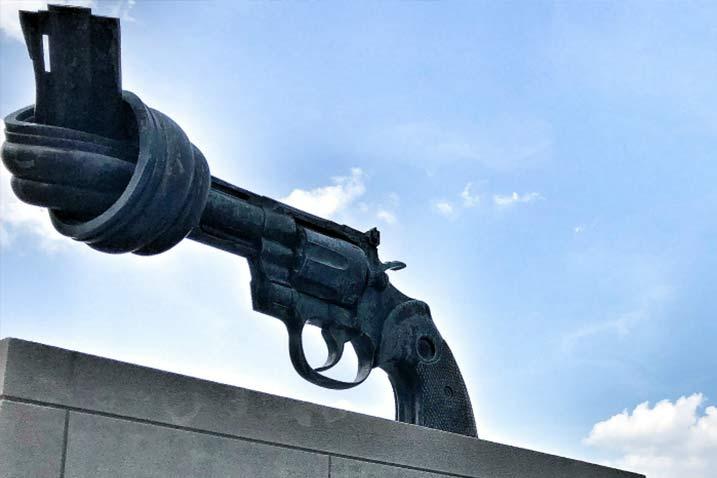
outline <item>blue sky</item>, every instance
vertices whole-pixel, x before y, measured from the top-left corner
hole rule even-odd
[[[715,285],[717,278],[717,86],[717,4],[710,2],[109,2],[89,2],[98,13],[122,16],[123,86],[177,121],[205,154],[214,175],[251,190],[304,207],[360,229],[378,226],[383,234],[382,259],[406,261],[408,268],[391,276],[401,291],[429,302],[438,325],[457,357],[471,394],[481,437],[645,472],[655,477],[712,476],[717,472],[717,400]],[[334,393],[303,382],[291,369],[283,325],[251,311],[245,261],[188,241],[159,257],[106,256],[58,236],[41,210],[14,201],[3,169],[0,280],[0,336],[15,336],[390,418],[394,407],[389,383],[379,370],[357,389]],[[0,111],[4,115],[34,101],[32,69],[15,20],[18,3],[3,2],[0,13]],[[320,362],[320,343],[311,335],[312,355]],[[28,1],[23,8],[36,9],[44,3]],[[337,373],[350,376],[350,362]]]

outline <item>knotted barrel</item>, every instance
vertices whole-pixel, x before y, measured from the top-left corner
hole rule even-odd
[[[6,142],[3,146],[2,160],[13,174],[12,185],[14,192],[25,202],[49,207],[51,220],[57,231],[102,252],[150,255],[166,251],[182,240],[199,222],[207,200],[211,178],[206,160],[177,124],[164,114],[147,106],[133,93],[124,91],[125,113],[124,118],[127,141],[122,141],[71,129],[34,123],[34,110],[31,105],[6,117]]]

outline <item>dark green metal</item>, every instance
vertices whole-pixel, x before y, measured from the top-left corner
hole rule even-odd
[[[379,233],[375,228],[365,233],[331,222],[211,177],[205,157],[170,118],[148,107],[133,93],[120,91],[119,21],[93,16],[88,8],[50,7],[47,12],[21,12],[21,19],[37,80],[37,104],[7,115],[2,160],[13,175],[12,189],[24,202],[48,208],[56,230],[101,251],[111,253],[161,254],[186,237],[248,259],[252,276],[251,288],[254,309],[282,320],[288,331],[291,361],[301,377],[320,386],[336,389],[350,388],[363,382],[375,366],[386,371],[394,389],[397,420],[476,437],[476,428],[468,393],[450,349],[438,331],[426,303],[405,296],[390,284],[386,271],[406,267],[400,262],[382,263],[378,257]],[[323,367],[310,367],[303,350],[302,331],[307,323],[320,327],[329,352]],[[346,343],[352,344],[358,358],[358,371],[353,381],[341,381],[322,374],[340,361]],[[41,34],[49,34],[51,49],[51,72],[44,71]]]

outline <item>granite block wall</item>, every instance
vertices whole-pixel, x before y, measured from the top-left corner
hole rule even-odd
[[[368,416],[101,358],[17,339],[0,340],[0,478],[86,478],[109,477],[157,478],[212,477],[421,478],[457,477],[474,478],[636,478],[640,475],[551,455]]]

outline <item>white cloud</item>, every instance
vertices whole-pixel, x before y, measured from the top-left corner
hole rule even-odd
[[[496,207],[508,207],[520,203],[531,203],[541,199],[544,199],[542,195],[536,192],[530,192],[523,194],[515,192],[509,195],[501,195],[497,194],[493,195],[493,202]],[[467,182],[460,194],[462,208],[473,208],[479,205],[481,201],[480,195],[473,192],[473,182]],[[434,211],[448,218],[455,218],[459,212],[459,208],[449,201],[444,199],[432,201],[432,207]]]
[[[538,200],[543,198],[540,194],[536,192],[532,192],[526,193],[521,195],[514,191],[511,195],[493,195],[493,201],[496,206],[503,207],[511,206],[518,203],[531,203]]]
[[[367,205],[362,209],[362,212],[367,212],[371,209],[375,208],[376,211],[375,216],[378,220],[390,225],[394,224],[398,222],[396,211],[400,203],[400,197],[396,192],[392,192],[387,195],[385,202],[370,206],[371,208]]]
[[[471,190],[472,188],[472,183],[470,182],[466,184],[466,185],[460,195],[463,200],[464,207],[470,208],[475,206],[480,203],[480,198],[478,194],[472,194]]]
[[[585,230],[585,226],[583,225],[578,225],[574,227],[574,233],[579,234],[583,233]]]
[[[380,208],[376,215],[378,219],[383,221],[388,224],[395,224],[397,220],[395,214],[389,211]]]
[[[433,210],[446,217],[451,218],[455,216],[455,209],[453,205],[449,201],[443,200],[439,200],[433,202],[432,206]]]
[[[365,193],[365,175],[360,168],[352,168],[350,176],[332,178],[333,185],[320,187],[309,190],[295,189],[281,201],[294,207],[325,218],[330,218],[350,205]]]
[[[673,402],[666,400],[660,401],[651,408],[648,402],[640,403],[631,413],[626,410],[594,425],[589,435],[584,441],[587,445],[618,453],[621,457],[606,462],[607,465],[647,474],[651,478],[679,478],[687,476],[694,478],[705,478],[717,476],[717,406],[704,406],[706,399],[700,392]]]

